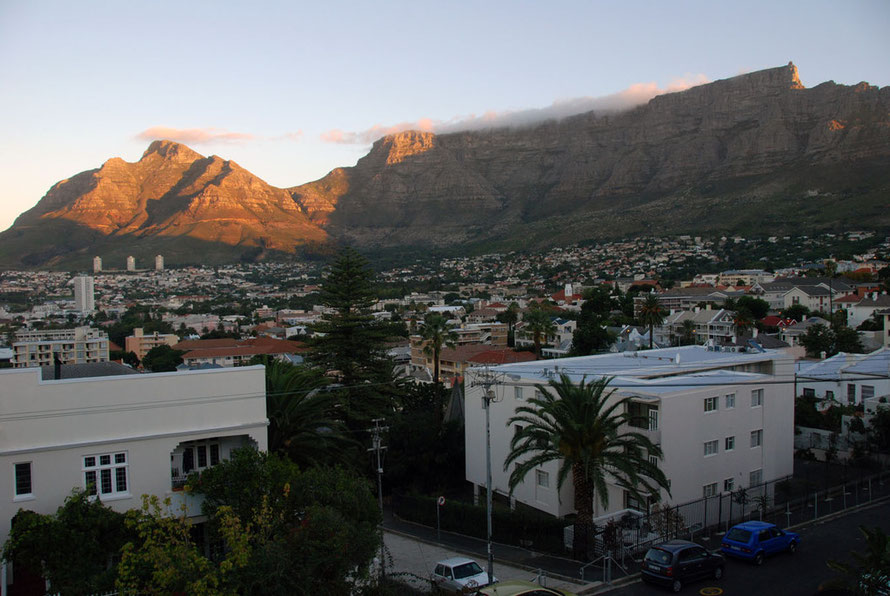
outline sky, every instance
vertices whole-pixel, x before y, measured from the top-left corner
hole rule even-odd
[[[890,86],[890,0],[708,1],[512,0],[431,2],[425,0],[337,1],[104,1],[0,0],[0,230],[8,228],[19,214],[34,206],[54,183],[118,157],[136,162],[154,138],[181,141],[200,153],[231,159],[274,186],[288,187],[318,179],[335,167],[354,165],[381,135],[409,128],[442,132],[524,122],[594,109],[614,109],[648,101],[653,95],[794,61],[806,87],[829,81]]]

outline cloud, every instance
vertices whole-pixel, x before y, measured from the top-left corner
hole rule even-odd
[[[672,80],[666,87],[660,88],[655,82],[637,83],[618,93],[597,97],[582,97],[558,100],[546,107],[512,111],[487,111],[478,116],[474,114],[455,117],[449,120],[437,120],[426,118],[413,122],[404,122],[387,126],[377,124],[365,130],[353,132],[333,129],[320,134],[321,141],[340,144],[369,144],[383,136],[409,130],[417,130],[444,133],[505,127],[523,127],[549,120],[559,120],[573,115],[592,111],[605,112],[617,112],[627,110],[647,102],[658,95],[680,91],[709,82],[702,73]]]
[[[162,126],[153,126],[137,134],[136,138],[145,141],[150,141],[158,139],[165,139],[192,145],[223,143],[240,143],[253,140],[257,137],[251,134],[227,131],[222,129],[208,128],[180,129]]]

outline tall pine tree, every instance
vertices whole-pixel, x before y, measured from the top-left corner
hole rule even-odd
[[[393,409],[396,392],[394,386],[393,363],[386,355],[386,327],[377,322],[371,314],[370,308],[376,301],[372,283],[373,273],[367,260],[352,248],[344,248],[329,268],[321,290],[321,303],[332,311],[324,315],[323,321],[315,325],[314,330],[323,334],[314,341],[313,350],[309,357],[310,362],[338,381],[342,388],[338,390],[344,420],[351,429],[362,428],[374,418],[384,416]]]

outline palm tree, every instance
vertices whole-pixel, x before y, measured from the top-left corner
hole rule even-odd
[[[752,316],[750,312],[744,308],[740,308],[735,311],[733,322],[737,336],[740,337],[753,326]]]
[[[695,323],[690,319],[685,319],[682,324],[682,334],[684,345],[690,345],[695,343]]]
[[[548,386],[536,385],[540,396],[528,400],[508,422],[508,426],[519,425],[519,429],[514,436],[504,466],[505,471],[515,463],[509,479],[511,493],[530,472],[549,462],[559,461],[557,484],[559,490],[571,472],[577,516],[574,546],[576,554],[586,554],[587,536],[592,522],[595,498],[603,507],[608,507],[608,483],[615,484],[639,500],[658,495],[659,487],[668,490],[668,481],[657,465],[649,460],[649,456],[662,457],[662,451],[641,433],[626,431],[624,427],[631,419],[626,405],[630,398],[611,399],[615,390],[605,392],[610,379],[604,378],[588,383],[583,379],[575,385],[565,373],[557,380],[551,380]]]
[[[556,327],[548,312],[539,307],[530,309],[523,317],[526,331],[532,335],[536,357],[540,360],[540,355],[542,340],[546,340],[547,336],[551,335],[555,333]]]
[[[323,463],[348,463],[350,450],[357,444],[346,435],[342,422],[336,418],[334,394],[324,390],[329,381],[321,373],[313,369],[295,366],[266,356],[254,360],[266,366],[266,389],[267,415],[269,419],[269,451],[282,453],[305,469]]]
[[[654,293],[651,293],[646,296],[641,305],[640,310],[639,319],[642,324],[648,326],[650,338],[650,349],[654,348],[654,326],[663,324],[665,316],[658,299]]]
[[[434,383],[439,383],[440,363],[440,355],[443,347],[455,347],[458,338],[457,334],[448,326],[447,321],[444,316],[438,313],[428,313],[425,318],[423,327],[421,331],[421,336],[425,341],[423,352],[425,355],[432,356],[434,363],[434,375],[433,379]]]
[[[833,581],[832,585],[848,588],[853,594],[862,595],[882,594],[890,581],[890,537],[879,527],[870,528],[860,525],[859,529],[865,539],[866,547],[864,552],[852,552],[853,562],[830,560],[827,563],[829,567],[843,574],[842,578]]]

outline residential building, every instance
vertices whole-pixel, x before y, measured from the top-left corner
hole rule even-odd
[[[785,477],[793,473],[794,401],[793,385],[784,381],[793,376],[793,359],[782,352],[732,353],[709,350],[702,346],[680,347],[503,365],[485,369],[471,368],[466,373],[466,476],[478,492],[486,483],[485,449],[486,435],[482,394],[489,387],[496,399],[490,409],[492,476],[493,490],[504,495],[510,494],[508,482],[511,469],[502,467],[509,452],[511,440],[516,430],[508,421],[539,389],[535,388],[565,373],[573,383],[610,377],[614,392],[609,399],[631,398],[627,406],[636,421],[632,430],[643,433],[662,449],[665,457],[658,463],[670,482],[671,494],[661,493],[662,502],[677,504],[702,498],[705,488],[732,478],[734,488],[743,488]],[[558,461],[541,465],[514,489],[512,496],[519,502],[560,517],[574,513],[572,483],[570,477],[557,492]],[[635,502],[627,492],[613,483],[609,487],[609,508],[604,508],[597,501],[595,515],[609,514],[627,507],[646,508],[647,504]]]
[[[134,352],[139,359],[141,361],[150,350],[156,347],[164,345],[173,346],[180,342],[179,337],[175,334],[162,334],[155,332],[148,334],[144,334],[143,328],[135,328],[132,335],[125,338],[125,351],[130,352]]]
[[[131,256],[128,256],[126,260],[126,265],[127,271],[135,271],[136,269],[136,264],[135,257]]]
[[[101,257],[97,256],[96,255],[93,259],[93,271],[94,273],[98,273],[102,271],[102,261]]]
[[[734,344],[736,336],[735,320],[735,313],[724,309],[714,310],[709,308],[701,309],[697,307],[690,311],[676,311],[666,317],[663,324],[654,328],[654,341],[660,345],[668,345],[677,344],[685,334],[684,321],[690,321],[694,324],[693,335],[693,344],[707,344],[720,346]]]
[[[240,340],[232,339],[186,340],[173,345],[174,349],[185,351],[183,355],[183,365],[188,368],[204,365],[218,365],[224,367],[232,367],[243,366],[256,356],[267,355],[280,360],[297,363],[302,362],[302,354],[309,350],[303,342],[277,339],[265,336]]]
[[[890,296],[885,293],[872,292],[861,298],[851,296],[842,303],[843,307],[847,314],[847,325],[851,327],[856,328],[864,322],[872,317],[875,312],[890,308]]]
[[[117,512],[140,508],[143,493],[172,498],[174,512],[183,504],[189,516],[200,516],[200,497],[188,495],[179,489],[189,471],[202,470],[228,458],[233,450],[248,445],[267,450],[267,427],[264,368],[257,366],[237,369],[75,378],[41,379],[41,369],[0,371],[0,472],[6,481],[0,484],[0,543],[6,541],[14,515],[22,508],[44,514],[54,513],[73,489],[87,490]],[[16,577],[3,566],[0,587]]]
[[[16,340],[13,345],[15,355],[13,364],[17,368],[45,366],[54,364],[54,355],[58,355],[63,364],[73,364],[109,361],[109,342],[107,332],[83,326],[72,329],[50,330],[21,330],[16,332]]]
[[[74,288],[74,295],[75,309],[82,314],[89,314],[95,312],[95,295],[94,278],[91,276],[83,275],[74,277],[72,281]]]
[[[775,275],[766,271],[758,269],[745,269],[743,270],[730,270],[724,271],[719,274],[719,280],[721,284],[735,286],[739,285],[750,286],[756,283],[772,282],[775,278]]]
[[[890,379],[887,374],[890,369],[890,348],[885,347],[868,354],[853,354],[841,353],[817,362],[799,362],[796,380],[798,395],[836,401],[846,405],[858,405],[874,397],[890,396]]]
[[[820,317],[812,316],[814,317],[804,317],[802,321],[780,329],[779,334],[779,338],[790,346],[800,345],[800,339],[812,326],[821,325],[828,327],[830,322]]]
[[[161,255],[156,255],[155,260],[155,270],[158,271],[163,271],[164,269],[164,257]]]

